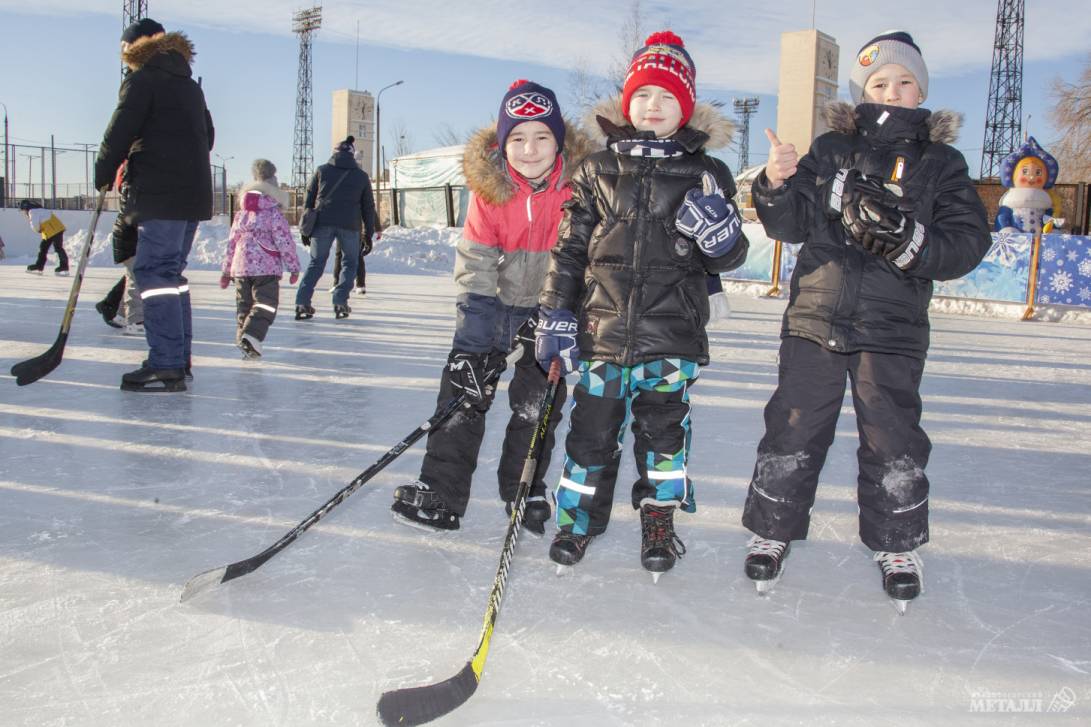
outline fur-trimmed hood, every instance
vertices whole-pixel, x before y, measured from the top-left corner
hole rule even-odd
[[[490,125],[475,132],[467,143],[463,156],[462,167],[467,184],[473,193],[489,204],[499,206],[506,204],[517,191],[517,184],[510,176],[506,160],[500,153],[495,125]],[[565,124],[565,145],[561,156],[563,167],[559,184],[567,184],[579,163],[595,149],[589,136],[582,129],[566,119]]]
[[[700,133],[707,137],[699,146],[711,150],[726,148],[731,143],[737,125],[717,107],[707,102],[697,102],[691,117],[684,127]],[[614,127],[622,129],[632,129],[630,122],[625,118],[621,108],[621,97],[616,95],[599,101],[589,112],[586,126],[592,130],[593,138],[598,148],[606,146],[610,134],[597,119],[601,116]]]
[[[245,184],[240,188],[237,196],[240,208],[242,207],[243,199],[248,192],[252,191],[256,191],[270,198],[283,208],[287,208],[290,201],[289,195],[287,191],[281,189],[270,182],[263,180],[258,181],[251,181]]]
[[[180,54],[187,64],[191,64],[196,54],[193,44],[183,32],[172,32],[161,36],[151,37],[142,37],[130,45],[122,54],[122,61],[134,69],[138,69],[145,66],[155,55],[172,52]]]
[[[958,137],[964,118],[962,114],[954,111],[946,110],[938,110],[931,113],[926,122],[929,130],[929,140],[935,143],[954,144]],[[854,135],[858,133],[857,122],[857,107],[850,103],[843,101],[832,101],[825,106],[823,111],[826,122],[831,130],[849,135]]]

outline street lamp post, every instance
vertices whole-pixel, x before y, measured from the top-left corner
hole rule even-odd
[[[31,154],[23,154],[22,156],[26,157],[28,161],[27,190],[26,198],[30,199],[32,196],[33,161],[39,158],[38,156]]]
[[[9,186],[11,182],[11,178],[10,169],[14,167],[9,162],[8,113],[6,104],[0,101],[0,106],[4,106],[4,168],[3,172],[4,182],[4,188],[2,196],[5,204],[8,197],[8,188],[14,190],[13,186]]]
[[[221,160],[221,184],[222,214],[228,214],[229,212],[227,200],[227,186],[226,163],[234,158],[234,156],[225,157],[217,153],[216,156]]]
[[[381,201],[382,195],[378,193],[378,186],[380,182],[381,158],[380,114],[380,106],[381,96],[384,91],[390,88],[403,84],[404,80],[399,80],[380,89],[376,96],[375,111],[375,168],[374,185],[376,192],[376,217],[381,219]]]

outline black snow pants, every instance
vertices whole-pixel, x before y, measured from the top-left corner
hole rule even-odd
[[[419,479],[432,487],[452,511],[464,517],[469,500],[471,484],[486,426],[486,412],[461,408],[443,425],[428,434],[426,451]],[[508,388],[508,400],[511,413],[503,443],[498,472],[499,493],[502,500],[509,502],[515,499],[542,397],[548,388],[546,375],[534,358],[532,346],[514,366],[514,374]],[[532,486],[532,494],[544,495],[546,487],[543,477],[548,468],[555,440],[555,431],[562,418],[561,412],[566,396],[566,389],[562,379],[538,465],[538,471]],[[455,394],[445,366],[436,403],[441,406],[447,403]]]
[[[355,279],[355,289],[366,289],[366,274],[365,259],[367,254],[365,251],[366,244],[362,242],[358,262]],[[340,279],[340,273],[342,265],[342,253],[340,244],[338,244],[335,255],[333,271],[334,282]]]
[[[57,271],[69,271],[69,258],[63,246],[63,231],[45,240],[42,240],[39,246],[38,255],[34,267],[39,270],[44,270],[45,265],[47,260],[48,250],[52,246],[58,257],[58,262]]]
[[[742,525],[761,537],[783,541],[806,539],[821,469],[832,441],[844,396],[846,373],[850,381],[859,437],[857,498],[859,507],[859,534],[862,542],[873,551],[905,552],[928,542],[928,480],[924,472],[932,445],[920,425],[922,406],[919,389],[925,361],[907,356],[875,352],[835,353],[805,339],[788,335],[781,343],[778,386],[764,411],[766,431],[758,447],[757,460],[744,509]]]
[[[269,328],[275,320],[279,299],[279,276],[235,277],[238,328],[236,342],[241,341],[243,334],[247,334],[260,341],[264,341]]]

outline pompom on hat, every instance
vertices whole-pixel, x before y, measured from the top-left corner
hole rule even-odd
[[[565,125],[556,96],[552,90],[529,80],[519,79],[512,83],[502,100],[498,113],[496,129],[499,149],[503,156],[508,136],[519,124],[530,121],[537,121],[546,125],[552,133],[556,141],[559,152],[563,150],[565,138]]]
[[[668,30],[654,33],[645,40],[645,45],[634,53],[623,84],[621,106],[625,118],[629,121],[629,105],[633,93],[642,86],[653,85],[666,89],[676,97],[682,108],[681,125],[685,125],[691,117],[696,103],[696,69],[692,59],[685,49],[683,40],[673,32]]]
[[[1001,184],[1005,187],[1014,187],[1013,175],[1020,161],[1029,157],[1038,159],[1045,166],[1047,177],[1043,189],[1052,188],[1056,182],[1059,171],[1059,165],[1056,158],[1043,149],[1033,137],[1029,137],[1024,144],[1003,159],[1000,175]]]
[[[920,50],[909,33],[898,30],[890,30],[880,34],[866,43],[857,54],[850,71],[849,86],[851,96],[854,104],[858,105],[863,102],[865,88],[868,78],[882,67],[889,64],[898,64],[907,69],[915,78],[921,90],[922,101],[927,98],[929,78],[927,67]]]

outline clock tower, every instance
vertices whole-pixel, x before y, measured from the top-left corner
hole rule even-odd
[[[776,132],[782,141],[794,144],[801,155],[807,151],[814,138],[828,130],[822,112],[824,105],[837,98],[839,49],[834,38],[815,29],[785,33],[781,34],[781,48]]]

